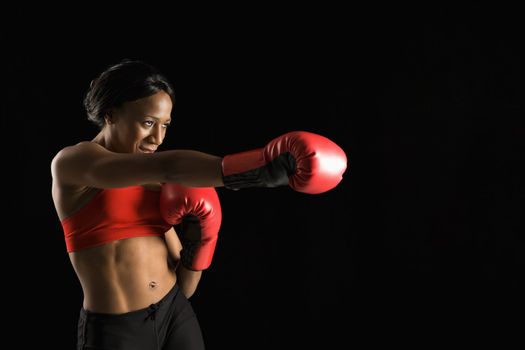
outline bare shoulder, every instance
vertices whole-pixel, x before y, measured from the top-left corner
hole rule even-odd
[[[91,164],[97,159],[101,158],[105,154],[110,152],[97,143],[87,141],[83,141],[73,145],[67,146],[58,151],[52,159],[51,164],[51,174],[55,185],[69,184],[72,177],[78,177],[78,173],[86,170],[86,165]]]
[[[58,161],[62,161],[65,157],[66,160],[71,157],[87,155],[92,154],[96,152],[105,152],[103,151],[109,152],[105,148],[98,144],[93,142],[87,141],[83,141],[73,145],[67,146],[63,148],[53,157],[52,164]]]
[[[162,182],[165,177],[161,155],[152,154],[126,153],[113,152],[94,142],[84,141],[61,149],[54,157],[51,163],[51,171],[54,184],[62,185],[101,188],[113,188]]]
[[[105,153],[110,152],[100,145],[96,143],[87,141],[83,141],[73,145],[67,146],[61,149],[53,158],[51,162],[51,166],[53,177],[59,174],[61,169],[62,169],[69,164],[81,162],[86,161],[92,158]]]

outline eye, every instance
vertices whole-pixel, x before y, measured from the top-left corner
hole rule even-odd
[[[163,126],[164,128],[168,128],[170,126],[169,122],[168,124],[164,124]]]
[[[150,127],[154,125],[154,121],[148,120],[146,121],[144,121],[143,124],[149,127]]]

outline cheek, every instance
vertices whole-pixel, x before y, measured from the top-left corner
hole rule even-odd
[[[126,137],[126,141],[125,141],[128,145],[130,147],[134,149],[139,144],[143,141],[143,139],[147,137],[147,133],[146,132],[145,133],[143,128],[137,127],[130,127],[127,131]]]
[[[139,141],[147,137],[149,134],[146,128],[138,127],[134,130],[134,139],[137,141]]]

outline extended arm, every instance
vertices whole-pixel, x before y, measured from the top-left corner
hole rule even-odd
[[[112,152],[93,142],[82,142],[74,146],[66,147],[55,156],[52,163],[53,178],[60,183],[66,185],[87,186],[100,188],[122,187],[152,183],[176,183],[193,187],[224,187],[234,190],[251,187],[274,187],[288,185],[296,191],[313,194],[325,192],[338,185],[347,167],[347,160],[344,151],[332,141],[320,135],[301,131],[296,131],[285,134],[270,141],[265,147],[239,153],[227,155],[223,158],[205,153],[191,150],[172,150],[150,154],[118,153]]]
[[[57,153],[52,162],[52,170],[53,178],[63,185],[84,186],[99,188],[114,188],[153,183],[176,182],[187,186],[198,187],[219,187],[223,185],[221,167],[222,158],[205,153],[191,150],[176,150],[164,151],[151,154],[117,153],[109,151],[96,143],[88,142],[83,142],[76,145],[67,147]]]

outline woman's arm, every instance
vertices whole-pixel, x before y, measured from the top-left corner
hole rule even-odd
[[[64,185],[85,186],[100,188],[113,188],[154,183],[174,182],[193,187],[216,187],[223,186],[222,175],[222,158],[209,154],[191,150],[176,150],[164,151],[151,154],[119,153],[112,152],[93,142],[82,142],[76,145],[67,147],[60,151],[53,159],[51,166],[52,173],[55,180]]]
[[[61,184],[102,188],[122,187],[152,183],[177,183],[190,187],[224,187],[234,190],[251,187],[273,187],[289,185],[296,191],[313,194],[325,192],[335,187],[341,180],[347,166],[347,160],[344,151],[336,144],[323,136],[307,132],[296,131],[285,134],[270,141],[265,147],[219,157],[205,153],[191,150],[171,150],[151,154],[133,153],[118,153],[112,152],[93,142],[83,142],[63,149],[54,158],[52,164],[53,180]]]
[[[194,271],[186,269],[182,264],[178,264],[176,272],[178,284],[186,298],[190,298],[194,293],[200,281],[202,275],[202,271]]]
[[[165,239],[168,249],[171,258],[173,259],[176,266],[177,282],[182,291],[186,298],[190,298],[194,293],[200,281],[202,275],[202,271],[193,271],[185,268],[180,262],[180,252],[182,249],[182,245],[173,227],[170,230],[165,233]]]

